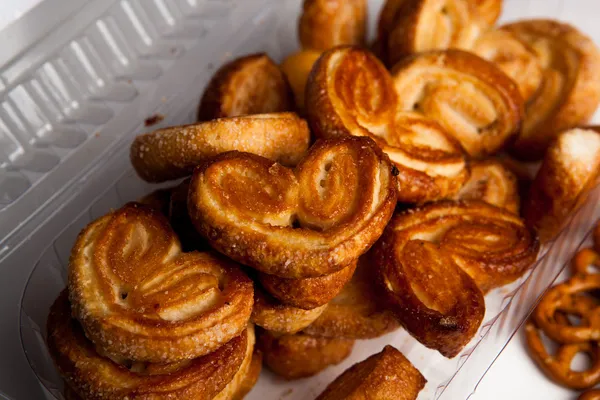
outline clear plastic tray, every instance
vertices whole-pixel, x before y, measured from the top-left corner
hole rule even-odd
[[[61,382],[46,352],[44,341],[45,323],[49,305],[64,286],[66,262],[75,236],[89,221],[156,188],[137,179],[129,164],[128,149],[134,135],[159,127],[192,122],[200,93],[218,66],[235,56],[264,50],[277,61],[297,48],[296,26],[301,0],[149,0],[89,1],[45,0],[17,23],[17,27],[35,23],[34,15],[49,15],[43,26],[33,26],[19,49],[13,42],[0,57],[0,167],[0,314],[2,318],[0,326],[0,396],[9,399],[41,399],[43,390],[48,399],[61,398]],[[466,399],[530,311],[537,298],[555,278],[600,215],[600,189],[595,191],[554,245],[543,248],[544,257],[523,279],[486,296],[487,314],[478,334],[460,355],[450,361],[420,345],[403,330],[375,340],[357,342],[350,359],[312,378],[290,383],[282,381],[265,372],[248,399],[277,398],[284,396],[286,400],[313,398],[344,369],[391,343],[401,350],[423,373],[429,382],[420,398]],[[504,21],[533,16],[553,17],[572,22],[600,43],[600,27],[590,17],[600,10],[597,0],[562,0],[505,0]],[[159,114],[165,119],[150,128],[144,126],[144,119]],[[382,0],[371,0],[371,20],[375,20]],[[16,32],[14,24],[6,29]],[[0,36],[0,45],[7,41]]]

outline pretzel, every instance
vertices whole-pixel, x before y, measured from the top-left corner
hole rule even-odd
[[[204,92],[198,108],[197,120],[201,122],[220,118],[231,117],[253,114],[263,114],[293,111],[293,102],[291,90],[280,68],[264,52],[240,57],[222,66],[211,79]]]
[[[308,310],[301,309],[280,303],[261,289],[257,287],[254,293],[254,304],[252,312],[252,322],[257,325],[267,330],[283,334],[293,334],[298,332],[310,325],[314,321],[323,313],[327,306],[325,305]]]
[[[493,64],[470,53],[458,50],[446,50],[426,53],[410,57],[396,64],[392,71],[392,77],[396,91],[399,95],[399,111],[407,113],[415,112],[428,118],[437,120],[442,127],[459,142],[470,156],[479,157],[492,154],[503,148],[511,138],[519,129],[523,115],[524,104],[516,84]]]
[[[375,56],[363,49],[352,47],[339,47],[324,53],[315,65],[306,87],[307,117],[313,131],[318,137],[365,136],[371,137],[388,155],[398,170],[399,201],[415,203],[450,197],[457,193],[469,175],[463,152],[460,147],[436,121],[410,109],[407,113],[402,109],[390,74]]]
[[[507,75],[514,80],[517,85],[522,96],[526,103],[535,95],[543,81],[543,70],[541,61],[538,57],[535,52],[528,44],[518,40],[514,34],[505,30],[498,29],[487,32],[480,36],[472,49],[472,52],[493,63]]]
[[[251,355],[254,344],[254,334],[251,328],[243,330],[241,334],[209,354],[192,360],[158,364],[132,363],[116,357],[114,361],[98,354],[94,345],[86,338],[80,325],[71,318],[71,311],[68,300],[68,294],[65,289],[52,305],[47,325],[48,348],[58,370],[74,393],[69,393],[87,400],[124,399],[164,399],[168,398],[189,399],[213,399],[234,377],[242,365],[247,354]]]
[[[477,161],[470,163],[471,175],[469,179],[457,195],[455,199],[466,200],[482,200],[490,204],[507,210],[515,214],[519,214],[519,208],[520,200],[518,190],[519,190],[516,176],[498,160],[486,160],[484,161]]]
[[[393,28],[389,33],[387,41],[388,64],[392,66],[408,55],[434,50],[443,50],[451,48],[460,49],[471,49],[486,24],[482,21],[474,1],[454,0],[404,0],[394,17]]]
[[[427,381],[417,369],[398,350],[391,346],[385,346],[381,352],[373,355],[365,360],[354,365],[337,378],[318,396],[316,400],[359,400],[366,399],[389,400],[415,400]]]
[[[600,256],[594,249],[590,248],[585,248],[577,252],[571,263],[571,267],[573,275],[584,274],[590,273],[589,267],[592,266],[600,269]]]
[[[332,365],[337,365],[349,356],[354,344],[354,340],[339,338],[330,338],[316,337],[304,334],[287,335],[277,336],[269,332],[264,331],[259,334],[257,344],[264,354],[265,363],[271,371],[287,380],[298,379],[315,375]]]
[[[556,237],[568,220],[585,201],[589,192],[598,183],[598,171],[600,171],[600,127],[588,127],[580,129],[574,129],[560,133],[549,146],[540,169],[531,187],[528,198],[524,204],[523,214],[528,226],[537,230],[542,242],[547,242]]]
[[[561,343],[579,343],[600,340],[600,303],[584,295],[588,291],[600,288],[600,274],[578,274],[567,281],[553,287],[543,296],[533,314],[537,326],[545,332],[547,336]],[[567,324],[561,323],[562,314],[569,314],[576,315],[581,318],[581,324],[577,326],[571,326]]]
[[[578,400],[600,400],[600,389],[593,389],[585,392],[581,394],[578,398]]]
[[[306,278],[332,274],[347,266],[370,248],[382,232],[396,205],[396,184],[393,179],[391,163],[374,142],[366,138],[347,138],[318,141],[294,170],[253,154],[233,152],[219,156],[195,170],[190,186],[188,205],[190,216],[199,232],[217,249],[231,258],[265,273],[286,278]]]
[[[543,157],[545,149],[558,132],[586,123],[596,110],[600,101],[600,52],[591,39],[570,25],[550,20],[526,20],[504,26],[500,29],[511,32],[515,37],[533,50],[543,67],[543,76],[541,84],[535,94],[528,102],[522,131],[512,149],[514,154],[523,159],[537,160]]]
[[[529,352],[531,356],[537,364],[547,376],[557,383],[568,388],[575,389],[585,389],[593,387],[600,382],[600,349],[596,342],[586,342],[560,345],[554,356],[550,355],[547,351],[540,335],[540,330],[531,318],[525,325],[526,340]],[[592,366],[588,369],[584,371],[575,371],[571,369],[571,365],[573,358],[579,353],[587,353],[592,360]],[[563,322],[568,323],[565,317]]]
[[[135,203],[131,203],[90,223],[80,234],[71,252],[69,267],[68,287],[74,315],[79,319],[87,336],[104,354],[138,361],[169,362],[195,358],[212,352],[238,335],[246,328],[251,312],[253,292],[252,282],[237,265],[212,253],[181,253],[180,244],[165,218],[156,211]]]
[[[351,280],[334,299],[330,302],[325,310],[314,322],[304,329],[304,333],[311,335],[332,338],[361,339],[375,338],[398,329],[399,325],[392,314],[385,306],[379,295],[378,290],[374,285],[375,275],[374,266],[368,259],[363,257],[360,261],[356,271]]]
[[[286,165],[295,165],[305,153],[308,147],[310,135],[306,122],[293,113],[278,113],[219,119],[213,121],[189,125],[166,128],[138,136],[131,145],[130,156],[133,167],[141,178],[149,182],[161,182],[189,176],[197,165],[221,153],[234,150],[251,152],[280,162]]]
[[[308,78],[314,64],[320,56],[321,52],[313,50],[303,50],[292,54],[285,58],[281,65],[281,69],[285,75],[293,91],[295,100],[296,107],[301,111],[305,111],[305,89]]]
[[[283,303],[298,308],[309,310],[329,303],[342,289],[352,277],[356,268],[357,262],[355,261],[348,266],[332,274],[313,278],[295,279],[291,279],[281,278],[273,275],[259,274],[258,279],[262,286],[274,297]]]
[[[299,20],[299,40],[303,49],[324,50],[341,45],[363,45],[366,41],[367,19],[367,0],[304,0],[302,14]]]

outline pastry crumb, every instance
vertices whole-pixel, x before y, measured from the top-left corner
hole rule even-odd
[[[152,126],[159,123],[165,118],[164,115],[160,114],[155,114],[145,119],[144,124],[147,127]]]

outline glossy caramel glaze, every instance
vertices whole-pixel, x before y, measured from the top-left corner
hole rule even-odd
[[[259,274],[258,279],[264,288],[273,296],[283,303],[295,307],[309,310],[326,304],[334,298],[351,279],[356,268],[357,264],[355,260],[351,265],[340,270],[332,274],[311,278],[297,279],[289,279],[267,274]]]
[[[367,19],[367,0],[304,0],[302,14],[299,20],[299,40],[303,49],[311,49],[321,51],[340,45],[364,45],[366,41]]]
[[[416,400],[420,391],[424,388],[427,381],[419,371],[398,350],[391,346],[386,346],[382,351],[354,365],[328,385],[324,392],[319,395],[316,400],[364,400],[368,399],[387,400]]]
[[[94,345],[86,338],[82,329],[78,322],[72,318],[66,289],[57,299],[51,308],[47,326],[49,351],[60,373],[74,393],[83,399],[89,400],[152,399],[212,399],[225,388],[239,370],[249,349],[251,355],[254,344],[254,334],[252,329],[244,329],[241,334],[208,355],[191,360],[157,364],[134,362],[122,359],[112,360],[100,355]]]
[[[234,150],[251,152],[280,162],[286,165],[296,165],[305,153],[309,145],[310,135],[306,122],[293,113],[279,113],[220,119],[203,123],[165,128],[136,137],[131,146],[130,157],[133,166],[140,177],[149,182],[161,182],[189,176],[197,165],[221,153]]]
[[[253,284],[236,264],[212,253],[182,253],[179,242],[164,216],[152,209],[132,202],[90,223],[80,234],[71,252],[68,283],[70,300],[73,306],[73,315],[79,319],[87,336],[104,354],[137,361],[168,362],[194,358],[212,352],[245,330],[250,316],[253,300]]]
[[[597,184],[600,167],[600,127],[589,127],[588,128],[574,129],[561,133],[549,146],[540,169],[531,187],[528,198],[524,204],[524,216],[527,224],[537,230],[542,242],[547,242],[556,237],[576,209],[583,204],[590,190]]]
[[[257,345],[263,352],[265,363],[271,371],[287,380],[299,379],[315,375],[332,365],[337,365],[349,356],[355,341],[350,339],[317,337],[304,334],[286,335],[275,335],[267,331],[263,331],[258,334]]]
[[[362,339],[375,338],[398,329],[399,325],[392,313],[388,310],[377,292],[378,288],[374,286],[376,275],[375,266],[364,256],[360,261],[356,271],[352,279],[333,300],[329,303],[324,311],[314,322],[304,329],[304,333],[311,335],[333,338]]]
[[[419,54],[408,58],[397,64],[391,72],[396,92],[400,94],[399,99],[399,111],[406,113],[416,113],[437,122],[473,157],[480,157],[496,153],[508,143],[519,130],[524,110],[524,103],[517,86],[508,76],[491,63],[473,54],[458,50],[446,50]]]
[[[519,214],[520,199],[518,182],[516,177],[502,162],[492,159],[481,161],[475,161],[470,164],[471,171],[471,175],[469,179],[458,194],[456,199],[461,200],[481,200],[487,203],[507,210],[515,214]]]
[[[220,118],[233,117],[254,114],[260,114],[284,112],[293,110],[293,102],[290,88],[281,70],[266,54],[261,53],[246,56],[236,59],[222,66],[214,75],[205,90],[198,108],[198,121],[202,122]]]
[[[232,152],[218,156],[195,170],[191,183],[188,203],[189,213],[196,227],[208,240],[212,246],[233,259],[265,273],[286,278],[306,278],[332,274],[347,266],[367,250],[381,234],[394,209],[396,201],[396,189],[391,162],[369,138],[346,137],[341,139],[321,140],[314,145],[295,169],[290,169],[262,157],[247,153]]]
[[[391,76],[382,63],[372,54],[364,49],[353,47],[339,47],[324,53],[313,69],[307,85],[307,118],[316,137],[365,136],[372,138],[388,155],[398,169],[399,201],[415,203],[450,197],[456,194],[467,178],[468,171],[460,145],[434,120],[412,109],[405,113],[398,95]]]
[[[543,157],[546,148],[556,134],[562,131],[585,123],[590,119],[600,103],[600,52],[592,40],[572,26],[552,20],[526,20],[503,26],[501,29],[511,33],[519,40],[533,50],[543,68],[543,77],[538,89],[528,102],[522,132],[514,145],[513,153],[522,159],[537,160]]]

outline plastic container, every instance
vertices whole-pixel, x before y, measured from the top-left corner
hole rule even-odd
[[[0,398],[14,399],[61,398],[61,382],[46,351],[44,342],[45,324],[49,306],[64,285],[67,260],[76,234],[91,220],[156,188],[137,179],[129,164],[128,149],[134,135],[164,126],[192,122],[201,91],[218,66],[237,55],[265,51],[278,62],[297,47],[296,26],[301,0],[75,0],[45,0],[1,32],[0,79],[0,282],[2,286],[0,302]],[[486,296],[487,314],[477,335],[458,357],[448,360],[419,344],[402,330],[376,340],[358,342],[349,360],[312,378],[289,383],[282,381],[265,372],[247,399],[269,399],[284,396],[286,400],[313,398],[345,368],[392,343],[418,367],[429,381],[420,398],[465,399],[473,392],[478,382],[526,317],[538,297],[555,278],[600,215],[600,190],[596,190],[558,240],[542,250],[545,255],[523,279]],[[558,0],[505,0],[504,21],[535,16],[558,18],[573,23],[600,43],[600,28],[590,16],[600,13],[600,4],[595,0]],[[376,19],[382,0],[370,0],[371,20]],[[157,116],[165,118],[157,124],[145,128],[145,119]]]

